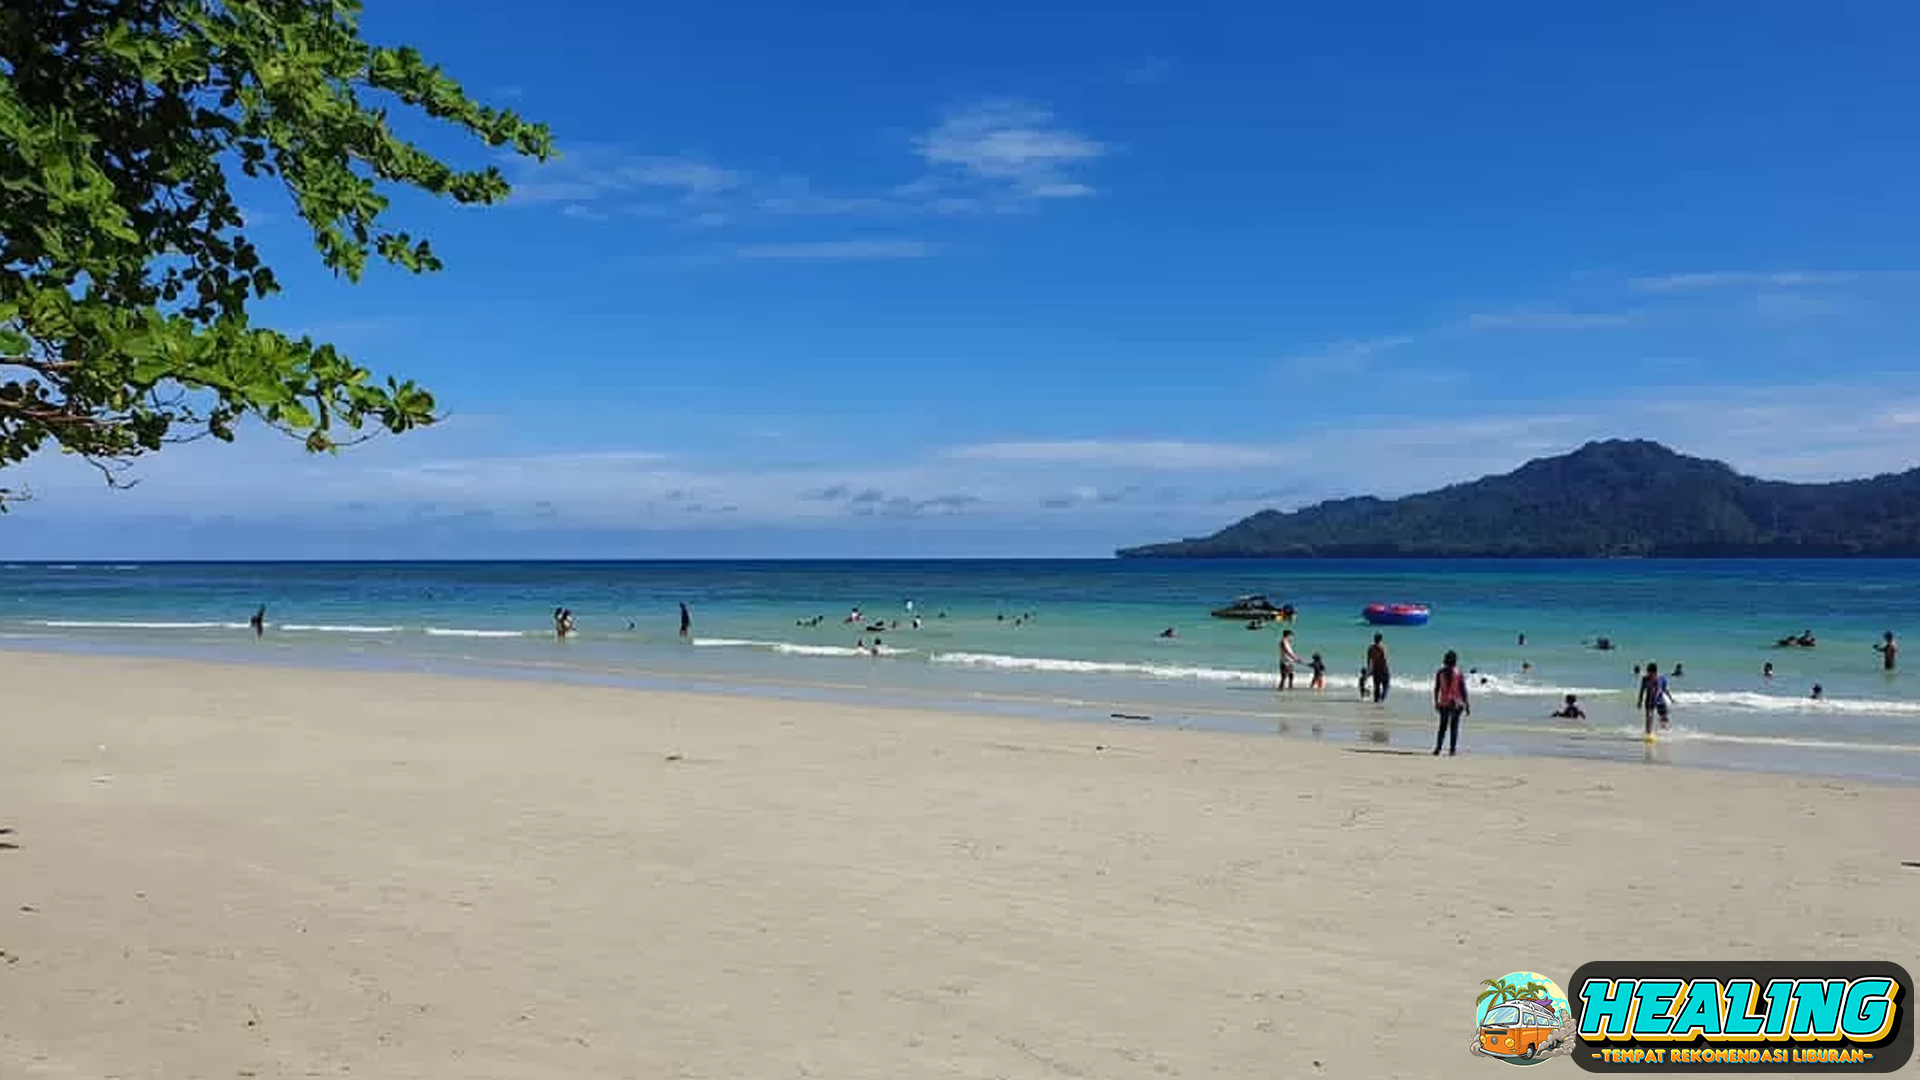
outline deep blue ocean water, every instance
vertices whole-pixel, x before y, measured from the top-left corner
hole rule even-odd
[[[0,645],[304,665],[373,667],[761,693],[1284,734],[1397,748],[1431,749],[1427,685],[1443,651],[1454,648],[1474,671],[1475,711],[1463,730],[1464,752],[1555,755],[1920,780],[1920,680],[1910,669],[1886,674],[1872,648],[1884,631],[1920,630],[1920,561],[1120,561],[1028,561],[6,564],[0,571]],[[1331,672],[1325,693],[1274,691],[1277,630],[1210,618],[1209,609],[1250,591],[1295,604],[1298,651],[1323,654]],[[1359,701],[1355,678],[1372,631],[1358,617],[1365,603],[1407,600],[1432,605],[1428,627],[1386,630],[1397,688],[1383,708]],[[1633,666],[1682,664],[1672,731],[1650,747],[1641,740]],[[1547,718],[1564,693],[1578,693],[1589,715],[1585,724]],[[550,613],[561,605],[574,611],[579,633],[558,641]],[[1775,639],[1808,629],[1817,648],[1773,648]],[[256,640],[245,620],[264,603],[268,632]],[[678,604],[693,613],[691,640],[678,636]],[[1619,645],[1612,653],[1590,647],[1602,635]]]

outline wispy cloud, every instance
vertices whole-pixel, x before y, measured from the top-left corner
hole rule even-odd
[[[1638,313],[1628,312],[1613,313],[1560,311],[1556,310],[1528,311],[1517,311],[1473,314],[1464,322],[1465,329],[1476,331],[1576,331],[1618,328],[1634,324],[1639,318]]]
[[[1729,390],[1716,385],[1667,386],[1651,401],[1636,393],[1531,413],[1491,410],[1471,417],[1359,414],[1252,443],[1090,438],[977,443],[888,455],[882,465],[853,456],[798,463],[788,446],[763,459],[646,447],[517,454],[499,448],[501,425],[450,425],[316,459],[292,442],[253,432],[237,450],[204,442],[177,447],[138,464],[139,488],[109,493],[86,467],[56,456],[7,470],[10,484],[30,486],[39,501],[18,511],[0,547],[17,558],[28,521],[57,520],[104,535],[135,522],[240,523],[271,531],[382,530],[418,537],[417,526],[525,535],[537,543],[594,530],[686,534],[715,529],[841,530],[845,536],[1000,536],[1025,524],[1078,532],[1090,548],[1201,533],[1262,507],[1285,508],[1344,494],[1399,495],[1513,468],[1528,458],[1567,451],[1592,438],[1646,436],[1763,476],[1825,480],[1912,467],[1920,424],[1920,385],[1908,380],[1897,386],[1814,384]],[[883,518],[911,532],[858,532]]]
[[[1277,464],[1289,458],[1285,450],[1261,445],[1163,440],[1076,439],[1072,440],[991,442],[950,447],[942,455],[950,460],[1175,470],[1219,470]]]
[[[982,102],[949,111],[940,123],[916,140],[916,151],[935,173],[915,189],[917,194],[936,195],[942,187],[961,192],[978,192],[993,202],[1020,202],[1088,196],[1096,190],[1080,177],[1080,169],[1109,152],[1104,144],[1058,124],[1050,110],[1022,101],[1005,99]]]
[[[879,260],[921,258],[937,254],[941,249],[939,245],[924,241],[907,239],[851,239],[757,244],[737,247],[732,252],[737,258],[749,259],[806,260]]]
[[[749,178],[745,173],[719,166],[695,156],[658,156],[632,155],[607,147],[589,146],[569,149],[544,164],[515,157],[510,162],[513,201],[529,204],[552,203],[582,206],[625,200],[647,205],[646,200],[673,199],[696,202],[744,187]]]
[[[1010,99],[997,99],[948,110],[933,127],[911,138],[902,148],[902,164],[918,158],[920,175],[865,190],[828,190],[807,177],[767,175],[720,165],[698,155],[646,156],[602,146],[574,147],[550,162],[538,164],[515,158],[506,161],[515,202],[528,205],[558,205],[566,216],[597,223],[629,216],[711,227],[807,216],[861,216],[874,218],[1004,212],[1030,209],[1048,201],[1085,197],[1096,192],[1084,175],[1086,167],[1109,152],[1107,145],[1062,124],[1043,106]]]
[[[1297,355],[1283,359],[1280,364],[1282,373],[1291,376],[1336,375],[1355,375],[1372,369],[1377,359],[1386,353],[1411,345],[1418,339],[1413,335],[1399,334],[1337,342]]]
[[[1719,271],[1710,272],[1681,273],[1633,278],[1628,283],[1636,291],[1658,293],[1694,292],[1735,288],[1768,287],[1794,287],[1844,284],[1858,280],[1862,275],[1854,272],[1812,271]]]
[[[1754,295],[1751,302],[1754,315],[1765,325],[1776,327],[1793,326],[1856,312],[1862,309],[1862,302],[1850,297],[1781,290],[1765,290]]]

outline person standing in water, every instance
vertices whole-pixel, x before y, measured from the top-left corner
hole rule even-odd
[[[1438,757],[1444,743],[1450,756],[1456,754],[1460,720],[1463,714],[1470,714],[1470,701],[1465,675],[1459,670],[1457,653],[1450,650],[1445,654],[1441,668],[1436,671],[1433,690],[1434,706],[1438,715],[1439,723],[1433,755]]]
[[[1293,631],[1287,628],[1281,635],[1279,648],[1280,654],[1280,675],[1278,689],[1284,691],[1294,688],[1296,666],[1302,661],[1293,648]]]
[[[1670,691],[1667,677],[1660,675],[1657,663],[1648,663],[1640,682],[1636,704],[1644,712],[1645,736],[1652,739],[1654,732],[1654,722],[1657,714],[1662,730],[1669,726]]]
[[[691,618],[689,609],[685,602],[679,602],[679,636],[683,639],[690,639]]]
[[[1898,644],[1891,630],[1884,632],[1882,643],[1874,646],[1875,650],[1883,655],[1883,671],[1890,673],[1896,671]]]
[[[1372,687],[1372,702],[1382,703],[1390,690],[1390,674],[1387,650],[1384,645],[1384,634],[1376,633],[1373,637],[1373,641],[1367,652],[1366,667]]]
[[[249,625],[257,637],[263,637],[267,608],[263,605],[256,610],[249,620]],[[1891,662],[1888,667],[1891,669]]]

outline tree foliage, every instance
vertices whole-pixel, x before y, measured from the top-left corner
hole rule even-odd
[[[236,174],[279,182],[309,229],[325,266],[355,282],[375,258],[417,273],[441,267],[428,242],[382,222],[392,189],[413,188],[465,204],[497,203],[509,190],[497,167],[458,170],[395,133],[388,115],[394,106],[452,124],[489,146],[544,160],[551,152],[549,131],[510,112],[484,107],[414,49],[371,45],[360,37],[358,0],[9,0],[0,6],[0,468],[52,446],[100,465],[111,481],[125,462],[180,438],[207,435],[230,442],[240,418],[254,416],[326,452],[366,431],[403,432],[434,420],[432,395],[409,380],[378,378],[330,345],[251,323],[248,306],[280,288],[252,241],[229,183]]]
[[[1390,501],[1369,497],[1334,500],[1291,512],[1261,511],[1209,537],[1124,550],[1122,556],[1193,557],[1517,557],[1920,556],[1920,469],[1861,480],[1818,484],[1785,483],[1743,476],[1723,463],[1680,455],[1654,442],[1614,440],[1589,444],[1570,454],[1532,461],[1512,472]]]

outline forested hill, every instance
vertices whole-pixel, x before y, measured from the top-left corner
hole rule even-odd
[[[1590,443],[1570,454],[1534,460],[1509,473],[1393,500],[1363,497],[1334,500],[1289,512],[1262,511],[1208,537],[1123,549],[1120,557],[1711,557],[1920,556],[1920,468],[1858,480],[1813,484],[1770,481],[1741,475],[1723,463],[1681,455],[1655,442],[1616,440]]]

